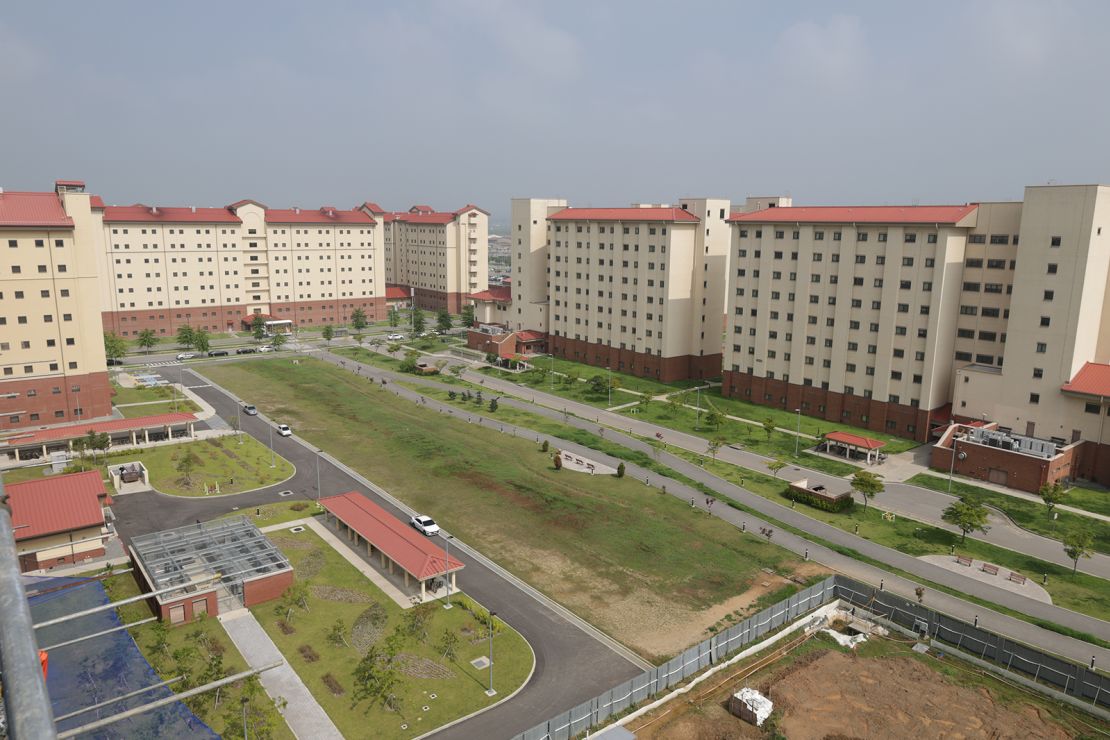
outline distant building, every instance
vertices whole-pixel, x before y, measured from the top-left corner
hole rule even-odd
[[[68,565],[103,556],[109,532],[105,521],[104,508],[111,503],[99,471],[89,471],[68,475],[56,475],[25,482],[6,484],[5,491],[9,498],[17,552],[21,571],[25,572]]]

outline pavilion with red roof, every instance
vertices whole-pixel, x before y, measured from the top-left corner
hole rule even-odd
[[[365,542],[367,555],[372,557],[377,552],[382,568],[393,574],[397,566],[403,571],[405,587],[409,586],[410,578],[419,582],[421,602],[427,597],[427,586],[430,581],[450,575],[451,588],[456,589],[455,574],[465,565],[434,544],[432,539],[421,534],[358,492],[353,491],[321,499],[319,503],[331,517],[346,528],[348,539],[360,549]]]
[[[76,563],[105,555],[104,543],[108,536],[103,508],[111,503],[100,472],[96,470],[66,475],[56,475],[4,486],[11,509],[17,551],[22,572],[53,568],[59,565]]]
[[[136,445],[140,441],[148,443],[153,439],[170,438],[177,436],[194,436],[196,417],[193,413],[174,412],[143,417],[117,419],[95,422],[78,423],[19,432],[0,440],[0,451],[14,450],[16,460],[26,459],[21,453],[27,452],[29,457],[45,457],[53,450],[73,451],[73,442],[92,432],[108,434],[112,443]]]
[[[847,432],[835,431],[824,434],[826,449],[831,455],[835,447],[842,450],[845,457],[850,459],[853,455],[865,457],[868,464],[878,460],[881,448],[887,444],[883,441]]]

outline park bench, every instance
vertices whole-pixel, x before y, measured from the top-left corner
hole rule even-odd
[[[981,568],[982,572],[984,572],[990,575],[997,575],[999,571],[999,566],[986,563],[984,563]]]
[[[1008,577],[1009,580],[1019,585],[1024,585],[1027,580],[1025,576],[1014,572],[1011,572]]]
[[[957,556],[957,563],[964,566],[971,567],[972,565],[972,558],[964,556]]]

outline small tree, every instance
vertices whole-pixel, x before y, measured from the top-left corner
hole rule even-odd
[[[766,467],[773,473],[775,478],[777,478],[781,470],[788,466],[789,463],[781,458],[776,458],[766,463]]]
[[[855,474],[851,480],[851,485],[854,490],[862,495],[864,499],[865,511],[869,499],[873,498],[885,489],[881,479],[881,475],[864,470],[860,470]]]
[[[417,370],[417,360],[420,356],[419,352],[415,350],[410,350],[405,353],[404,358],[400,363],[399,368],[402,372],[411,373],[415,373]]]
[[[625,464],[622,460],[618,465],[616,472],[616,477],[621,478],[625,477],[626,469]]]
[[[451,366],[447,369],[449,373],[456,378],[460,378],[466,369],[464,365],[456,364]]]
[[[211,338],[208,331],[202,328],[194,331],[193,344],[197,351],[205,353],[209,351]]]
[[[181,457],[178,461],[176,467],[177,472],[181,473],[184,478],[185,485],[191,485],[191,474],[201,463],[200,458],[189,448]]]
[[[473,304],[468,304],[462,308],[459,325],[465,327],[473,326],[475,322],[475,308]]]
[[[255,340],[260,342],[266,337],[266,326],[265,319],[259,314],[255,314],[252,319],[251,328],[252,335]]]
[[[186,348],[192,348],[194,344],[194,330],[190,325],[186,324],[179,327],[176,336],[176,340],[179,345]]]
[[[705,416],[705,423],[715,430],[718,429],[721,424],[724,420],[724,416],[714,407],[711,404]]]
[[[711,456],[714,460],[721,447],[727,443],[726,439],[718,436],[710,440],[708,444],[708,450]]]
[[[329,643],[337,647],[341,646],[350,647],[346,639],[346,627],[343,619],[337,619],[329,629],[327,639]]]
[[[498,411],[498,402],[497,398],[492,398],[489,402],[488,408],[491,413]]]
[[[397,327],[400,322],[400,316],[399,312],[395,306],[390,306],[388,311],[387,318],[390,327]]]
[[[542,444],[541,447],[541,451],[545,453],[549,451],[549,441],[545,439]]]
[[[136,345],[148,353],[158,342],[157,338],[154,331],[150,329],[143,329],[139,334],[135,341]]]
[[[401,344],[394,342],[390,342],[386,348],[388,353],[393,354],[397,352],[401,349]]]
[[[1039,493],[1047,508],[1050,515],[1055,506],[1062,502],[1067,496],[1067,492],[1059,482],[1049,484],[1047,483],[1039,488]]]
[[[373,644],[357,665],[353,673],[354,690],[351,704],[356,705],[364,700],[370,700],[369,708],[379,705],[396,709],[395,692],[400,680],[397,667],[385,648]]]
[[[414,334],[418,335],[424,332],[426,327],[426,320],[423,311],[417,307],[412,308],[412,328]]]
[[[365,335],[361,333],[354,333],[353,338],[356,342],[360,349],[365,339]]]
[[[322,331],[322,336],[325,341],[329,344],[334,337],[335,333],[334,327],[330,324],[326,324]]]
[[[991,528],[987,525],[988,517],[988,508],[978,500],[968,497],[964,497],[950,505],[943,511],[942,516],[943,521],[955,525],[962,532],[961,544],[966,541],[966,536],[969,532],[978,531],[985,533]]]
[[[770,440],[774,431],[776,426],[774,419],[770,417],[768,417],[763,420],[762,425],[765,432],[767,436],[768,440]]]
[[[460,641],[457,633],[449,628],[446,628],[437,642],[436,647],[437,651],[441,654],[441,658],[446,661],[452,661],[456,659],[457,655],[457,649]]]
[[[556,471],[561,470],[563,465],[562,460],[561,452],[557,449],[554,454],[553,460],[553,464]]]
[[[493,365],[496,364],[499,358],[497,354],[493,353],[486,353],[485,359],[487,364]]]
[[[365,312],[362,308],[356,308],[352,313],[350,319],[351,326],[357,331],[360,331],[366,328],[369,324]]]
[[[441,333],[445,333],[451,329],[453,324],[450,314],[446,308],[441,308],[437,313],[437,328]]]
[[[280,350],[287,340],[287,335],[281,332],[279,332],[274,334],[271,340],[271,345],[275,351]]]
[[[126,341],[113,332],[108,332],[104,334],[104,350],[106,359],[116,360],[126,355],[127,347]]]
[[[1093,539],[1091,533],[1082,529],[1081,531],[1072,531],[1065,535],[1063,539],[1064,550],[1069,559],[1073,560],[1073,575],[1077,570],[1077,566],[1079,558],[1090,558],[1092,554]]]

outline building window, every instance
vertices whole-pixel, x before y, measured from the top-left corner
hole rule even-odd
[[[1095,414],[1100,414],[1100,408],[1099,404],[1093,403],[1086,403],[1084,409],[1084,413]]]
[[[1036,353],[1047,353],[1047,344],[1043,342],[1036,342]]]
[[[1052,236],[1050,242],[1050,247],[1060,247],[1063,239],[1059,236]]]
[[[1034,368],[1032,372],[1032,378],[1037,379],[1043,378],[1043,368]]]
[[[1040,316],[1040,327],[1050,327],[1050,317],[1046,316]]]
[[[1034,405],[1039,404],[1039,393],[1029,393],[1029,403]]]

